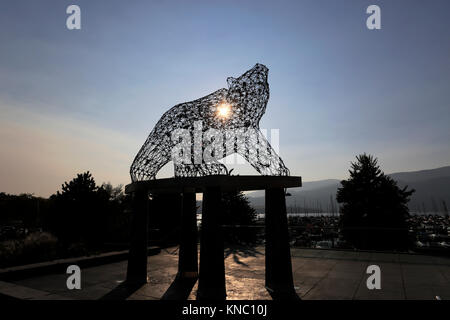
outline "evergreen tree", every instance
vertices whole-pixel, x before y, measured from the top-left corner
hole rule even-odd
[[[64,247],[68,247],[75,243],[82,243],[90,247],[97,247],[105,241],[108,212],[108,201],[110,196],[106,190],[97,186],[93,177],[89,171],[84,173],[80,174],[69,182],[65,182],[62,186],[62,191],[51,197],[54,204],[53,211],[49,221],[51,231],[61,240]]]
[[[341,225],[344,238],[357,248],[366,249],[398,249],[403,250],[407,248],[408,240],[407,224],[406,219],[409,215],[407,204],[414,190],[407,190],[407,186],[402,189],[398,187],[396,181],[384,174],[378,166],[377,159],[365,153],[356,157],[358,161],[351,164],[350,179],[341,181],[342,187],[338,189],[337,200],[341,205]]]
[[[224,238],[226,242],[233,243],[255,243],[257,239],[257,229],[253,227],[257,219],[257,214],[255,210],[251,205],[247,197],[241,192],[228,192],[222,194],[222,201],[223,207],[222,214],[220,218],[221,224],[224,225]]]

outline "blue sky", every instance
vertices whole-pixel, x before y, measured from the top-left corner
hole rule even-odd
[[[12,193],[28,192],[48,196],[79,172],[90,170],[98,182],[129,183],[128,169],[135,155],[160,116],[173,105],[198,98],[226,86],[227,76],[238,76],[258,62],[268,66],[271,97],[260,127],[269,129],[280,128],[280,154],[293,174],[302,176],[305,181],[332,178],[346,178],[349,164],[358,153],[367,152],[377,156],[385,172],[408,171],[450,165],[450,25],[448,21],[450,2],[446,1],[268,1],[65,1],[59,0],[45,1],[4,0],[0,5],[0,191]],[[71,31],[66,28],[66,7],[77,3],[81,8],[82,30]],[[366,8],[372,4],[380,5],[382,29],[373,31],[366,29]],[[256,173],[248,165],[236,170],[241,173]],[[173,171],[166,167],[160,176],[169,176]]]

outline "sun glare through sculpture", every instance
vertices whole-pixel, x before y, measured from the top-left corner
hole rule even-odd
[[[219,105],[217,108],[218,111],[217,112],[218,116],[223,119],[229,118],[229,117],[231,114],[231,105],[228,103],[224,102],[220,104]]]

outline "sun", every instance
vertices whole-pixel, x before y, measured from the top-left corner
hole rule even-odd
[[[223,102],[219,104],[217,108],[217,114],[219,117],[224,119],[229,118],[229,117],[231,114],[231,106],[230,104],[226,102]]]

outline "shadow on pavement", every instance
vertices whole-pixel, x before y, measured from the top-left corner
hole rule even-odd
[[[161,300],[187,300],[197,280],[197,277],[188,278],[176,277],[175,279],[167,290],[162,297]]]
[[[100,300],[125,300],[142,287],[144,284],[129,283],[125,281],[108,293],[99,299]]]
[[[301,299],[295,291],[294,289],[291,290],[287,292],[278,292],[267,289],[268,293],[269,293],[273,300],[282,301],[291,301],[295,300],[296,301],[300,301]]]
[[[235,263],[248,267],[248,264],[247,264],[240,260],[240,258],[245,258],[251,256],[251,257],[255,257],[258,255],[263,255],[263,253],[259,252],[255,247],[238,245],[231,245],[225,248],[225,252],[224,259],[228,258],[228,256],[232,255],[232,257]]]

